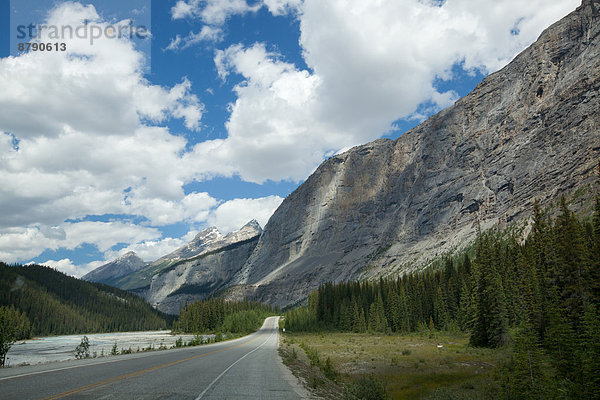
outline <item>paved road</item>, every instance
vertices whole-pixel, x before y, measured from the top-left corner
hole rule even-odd
[[[15,399],[23,400],[30,399],[125,399],[129,400],[150,399],[300,399],[299,390],[293,388],[277,358],[278,331],[277,326],[278,317],[271,317],[266,320],[261,330],[251,335],[236,340],[203,346],[112,357],[74,361],[0,370],[0,398],[4,400]]]

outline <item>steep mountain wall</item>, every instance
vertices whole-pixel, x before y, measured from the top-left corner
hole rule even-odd
[[[489,76],[470,94],[396,140],[378,140],[325,161],[311,177],[285,200],[271,218],[250,258],[231,283],[239,286],[229,294],[234,297],[250,295],[257,299],[281,305],[291,304],[303,298],[322,283],[401,273],[474,238],[478,220],[484,229],[497,224],[502,225],[528,217],[535,198],[545,205],[562,194],[574,193],[580,187],[582,197],[591,195],[584,187],[593,183],[600,153],[600,17],[590,5],[580,8],[546,30],[537,41],[502,70]]]
[[[161,311],[171,314],[179,314],[179,306],[184,306],[186,301],[191,302],[198,299],[205,299],[218,294],[229,285],[233,276],[238,273],[256,246],[259,236],[255,236],[246,240],[240,241],[222,248],[176,264],[154,276],[150,286],[147,291],[140,293],[150,304]]]
[[[173,253],[179,255],[185,254],[189,257],[180,256],[167,258],[163,257],[159,260],[168,260],[168,264],[164,265],[159,271],[152,274],[149,285],[133,291],[143,297],[156,308],[166,313],[177,314],[186,301],[206,298],[217,295],[222,290],[231,284],[232,279],[241,269],[255,248],[262,230],[259,224],[253,220],[240,229],[225,236],[221,235],[214,227],[203,232],[213,232],[209,236],[218,240],[196,240],[200,237],[208,237],[201,233],[192,242]],[[203,249],[199,252],[181,251],[188,248]]]

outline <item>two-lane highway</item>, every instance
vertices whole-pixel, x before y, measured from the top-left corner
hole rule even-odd
[[[211,345],[96,359],[92,359],[10,369],[0,370],[0,399],[31,399],[192,399],[301,399],[300,390],[291,387],[277,359],[278,327],[278,317],[267,318],[259,331],[243,338]]]

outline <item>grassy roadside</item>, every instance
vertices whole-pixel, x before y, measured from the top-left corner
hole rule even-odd
[[[498,391],[493,379],[496,368],[506,356],[506,351],[468,347],[468,337],[460,334],[438,333],[434,335],[412,335],[408,336],[343,333],[284,333],[280,349],[284,363],[297,375],[314,394],[327,399],[355,398],[376,399],[382,398],[397,399],[496,399]],[[377,393],[384,387],[386,395]]]

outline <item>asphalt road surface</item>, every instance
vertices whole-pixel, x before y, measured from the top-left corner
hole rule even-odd
[[[0,370],[0,399],[6,400],[13,399],[23,400],[32,399],[125,399],[129,400],[148,399],[297,399],[305,397],[301,389],[294,386],[294,382],[279,361],[277,353],[278,333],[278,317],[269,317],[258,332],[239,339],[210,345],[111,357],[81,360]]]

